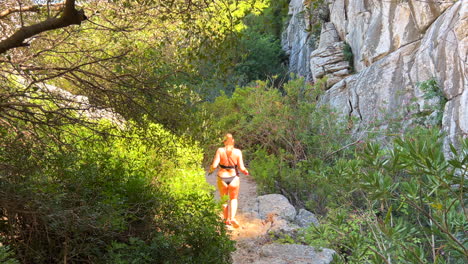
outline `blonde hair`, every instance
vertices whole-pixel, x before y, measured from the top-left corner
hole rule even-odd
[[[231,152],[234,148],[234,142],[235,142],[233,137],[232,134],[228,133],[227,133],[224,138],[224,143],[226,150],[226,152]]]

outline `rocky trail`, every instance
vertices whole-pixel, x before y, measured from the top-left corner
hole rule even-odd
[[[295,208],[289,203],[285,197],[279,194],[271,194],[262,196],[258,196],[256,190],[256,184],[252,177],[248,175],[242,175],[238,203],[238,210],[236,218],[240,224],[239,228],[230,230],[231,238],[236,241],[236,251],[232,253],[233,264],[244,264],[248,263],[259,264],[327,264],[331,262],[335,251],[328,249],[323,249],[317,250],[310,246],[294,244],[282,244],[276,243],[272,240],[271,235],[281,233],[289,233],[294,232],[303,227],[313,224],[319,224],[313,213],[301,209],[297,213]],[[216,173],[206,175],[207,182],[216,186]],[[216,191],[216,198],[219,199],[219,193]]]

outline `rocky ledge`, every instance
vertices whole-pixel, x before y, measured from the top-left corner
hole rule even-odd
[[[273,264],[327,264],[332,262],[335,251],[324,248],[317,249],[311,246],[295,244],[282,244],[271,241],[271,235],[291,234],[311,225],[318,225],[319,223],[314,214],[304,209],[296,210],[283,195],[277,194],[270,194],[268,195],[260,196],[248,207],[243,209],[242,215],[245,219],[242,220],[243,230],[234,230],[232,235],[236,236],[236,232],[242,232],[244,237],[237,240],[239,250],[233,254],[234,263]],[[250,236],[245,234],[250,232]]]

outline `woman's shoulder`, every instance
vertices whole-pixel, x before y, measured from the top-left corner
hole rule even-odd
[[[233,152],[237,154],[241,154],[242,152],[240,149],[236,148],[234,148]]]
[[[222,152],[226,149],[223,147],[219,147],[217,150],[217,152]]]

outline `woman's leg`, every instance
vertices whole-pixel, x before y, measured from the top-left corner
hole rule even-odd
[[[232,221],[235,221],[235,218],[238,205],[238,196],[240,184],[240,180],[238,176],[227,186],[228,190],[230,199],[228,214],[228,219]],[[237,224],[237,222],[233,223]]]
[[[220,194],[220,198],[225,200],[228,193],[228,185],[218,177],[217,176],[217,181],[218,189]],[[223,204],[223,214],[224,220],[228,220],[229,218],[228,207],[227,200],[226,203]]]

